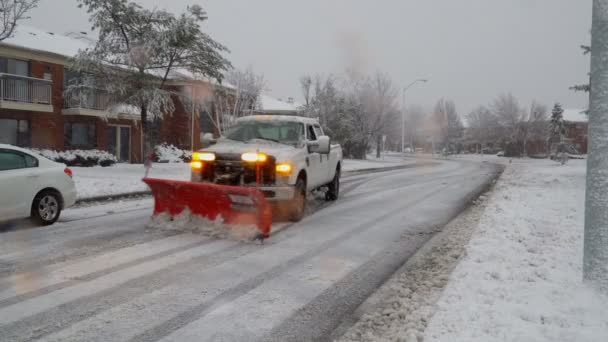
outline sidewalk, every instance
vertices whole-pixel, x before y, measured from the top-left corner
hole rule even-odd
[[[110,167],[72,167],[74,180],[76,185],[79,200],[104,196],[113,196],[134,193],[140,193],[148,190],[147,186],[140,180],[144,177],[145,169],[142,164],[117,164]],[[404,161],[400,157],[392,156],[387,156],[384,160],[380,159],[371,158],[367,160],[357,160],[345,159],[342,171],[347,172],[362,170],[370,170],[382,168],[389,168],[398,166],[411,164],[412,160]],[[149,176],[158,178],[182,180],[190,180],[190,166],[186,163],[154,163],[150,171]]]
[[[608,299],[587,288],[582,282],[582,246],[584,215],[585,160],[572,160],[564,166],[549,160],[513,159],[491,192],[449,224],[423,248],[375,294],[358,309],[352,322],[345,322],[340,341],[405,341],[409,342],[432,341],[477,341],[481,342],[496,341],[608,341]]]

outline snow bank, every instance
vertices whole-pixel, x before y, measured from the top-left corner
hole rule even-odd
[[[491,196],[478,228],[466,250],[467,255],[451,276],[447,287],[437,306],[437,310],[425,333],[424,341],[608,341],[608,301],[582,284],[582,251],[584,212],[585,161],[574,160],[563,166],[548,160],[514,160],[505,172]]]

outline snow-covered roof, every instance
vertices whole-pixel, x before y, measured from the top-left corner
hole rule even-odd
[[[575,122],[588,122],[588,116],[585,112],[584,110],[576,109],[564,109],[563,116],[564,121]]]
[[[268,95],[261,95],[261,110],[271,112],[289,112],[294,113],[298,111],[302,106],[302,105],[296,102],[288,102],[280,100]]]
[[[72,57],[76,55],[80,49],[85,49],[91,45],[91,41],[86,39],[80,39],[60,34],[44,31],[37,28],[19,24],[16,28],[13,36],[2,41],[1,44],[9,46],[27,49],[29,50],[55,54],[67,57]]]
[[[0,44],[39,52],[55,54],[69,58],[75,56],[78,52],[92,46],[96,40],[82,33],[76,33],[65,35],[46,31],[30,26],[20,24],[16,28],[13,36],[1,42]],[[202,76],[196,75],[185,69],[173,69],[169,76],[174,79],[193,80],[198,80],[217,85],[217,81]],[[234,89],[235,87],[222,81],[222,87]],[[158,71],[158,77],[164,76],[163,71]]]

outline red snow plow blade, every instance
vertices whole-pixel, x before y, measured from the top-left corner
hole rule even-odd
[[[254,188],[242,187],[183,181],[149,178],[142,179],[151,189],[154,199],[154,216],[165,212],[172,216],[179,215],[184,209],[189,209],[191,213],[205,217],[213,221],[220,215],[224,224],[255,224],[260,232],[259,238],[269,238],[272,219],[272,209],[260,191]]]

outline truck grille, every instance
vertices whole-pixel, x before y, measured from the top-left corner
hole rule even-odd
[[[256,181],[256,165],[243,162],[240,154],[216,154],[216,160],[206,164],[201,175],[202,180],[219,184],[232,185],[255,185]],[[276,162],[274,157],[269,156],[266,162],[259,164],[260,178],[261,185],[273,185],[275,182],[275,168]]]

